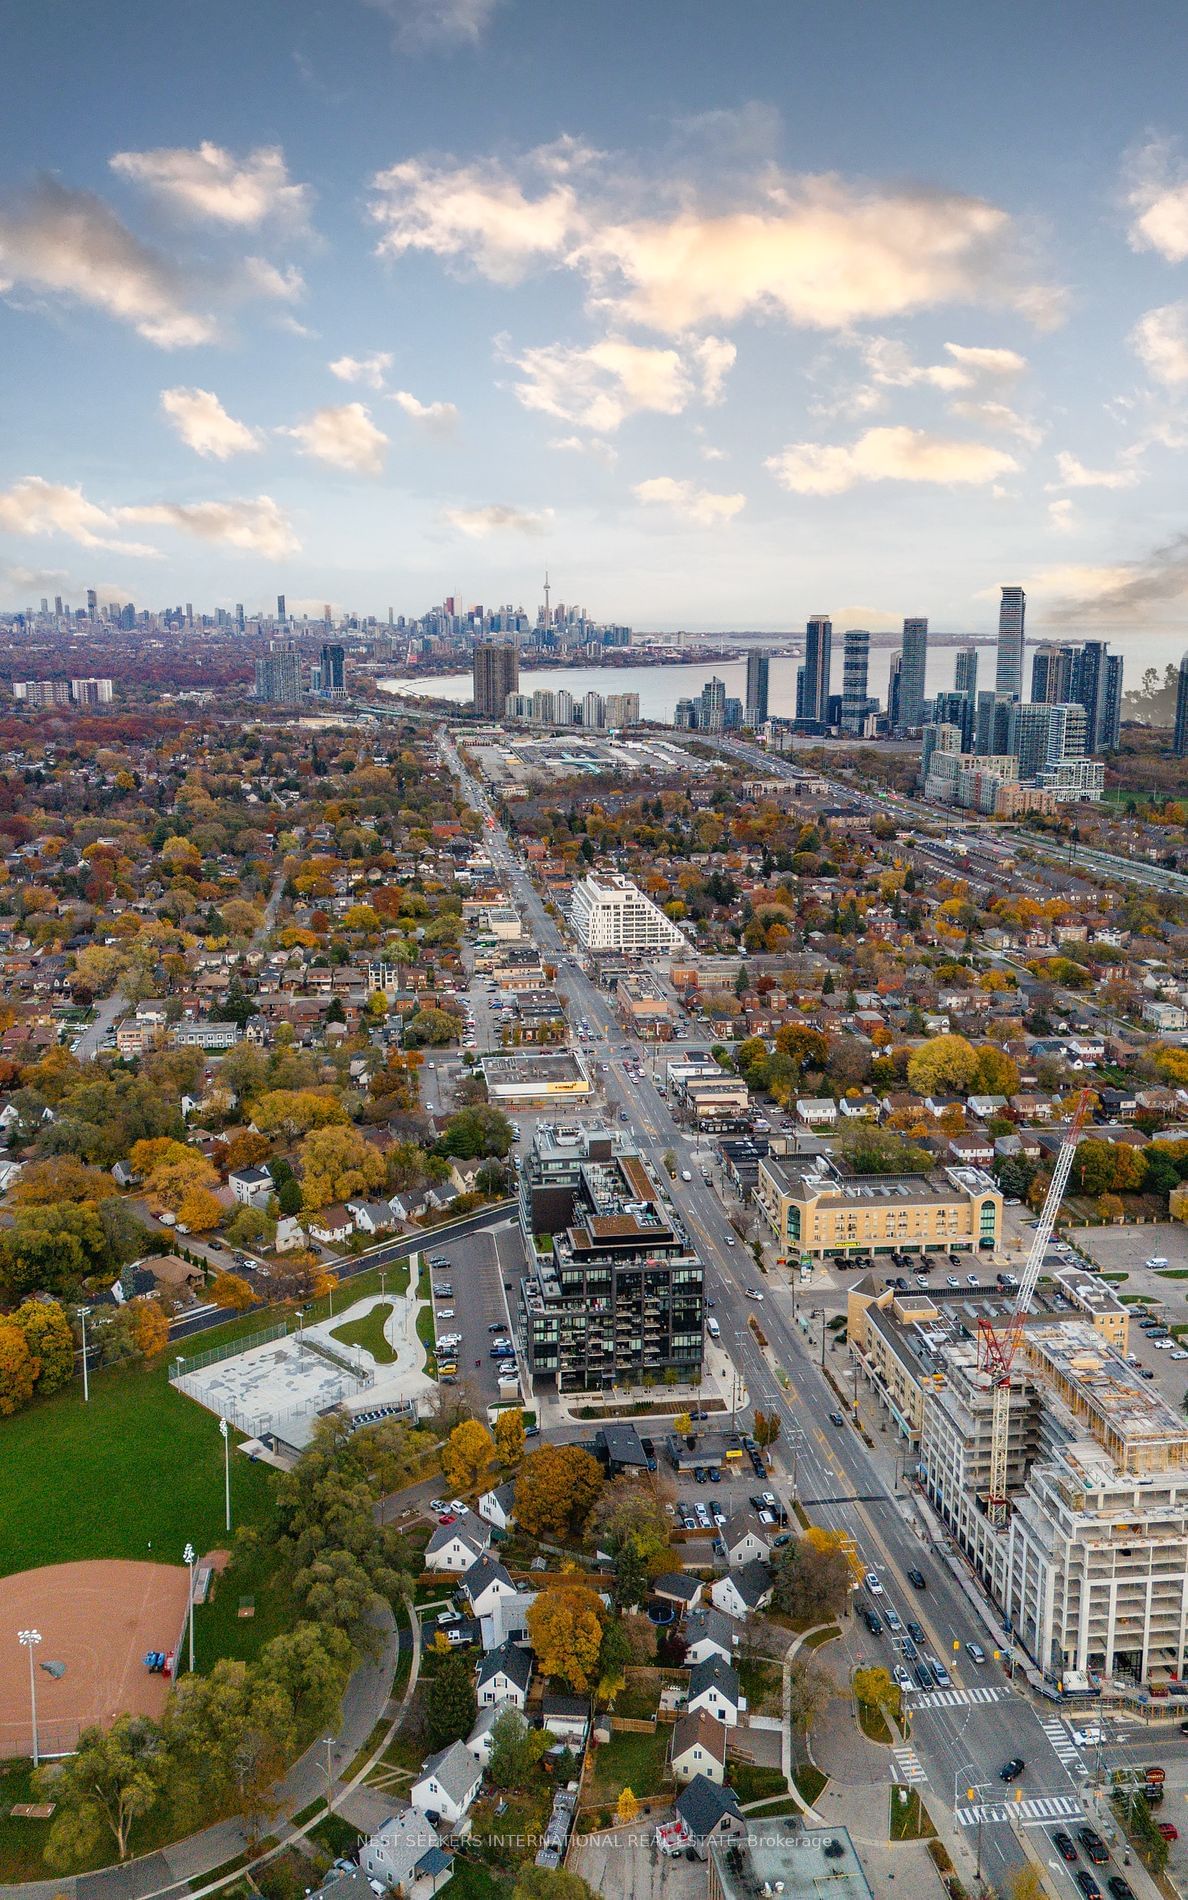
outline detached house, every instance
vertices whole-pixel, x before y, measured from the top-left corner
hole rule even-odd
[[[431,1817],[435,1815],[455,1830],[462,1823],[480,1788],[482,1772],[474,1756],[462,1742],[454,1742],[445,1749],[429,1757],[418,1779],[413,1782],[410,1792],[414,1805],[422,1809]]]
[[[684,1631],[687,1645],[685,1655],[686,1666],[691,1667],[714,1656],[727,1663],[731,1663],[738,1638],[730,1617],[717,1607],[708,1607],[693,1611],[687,1618]]]
[[[728,1523],[721,1531],[721,1541],[729,1567],[737,1568],[757,1560],[770,1560],[772,1545],[768,1533],[769,1527],[763,1524],[754,1510],[746,1508],[733,1514]]]
[[[245,1206],[262,1207],[276,1190],[273,1178],[266,1166],[254,1165],[229,1171],[227,1179],[236,1202]]]
[[[387,1820],[360,1849],[359,1864],[364,1876],[388,1889],[408,1895],[431,1896],[449,1879],[452,1872],[453,1855],[442,1848],[435,1830],[420,1808],[410,1807]]]
[[[448,1526],[438,1526],[433,1533],[426,1548],[423,1561],[426,1569],[462,1574],[468,1571],[483,1555],[489,1541],[489,1532],[475,1518],[469,1522],[460,1521]]]
[[[478,1500],[478,1513],[492,1528],[502,1531],[509,1531],[514,1521],[514,1503],[515,1485],[511,1481],[484,1492]]]
[[[533,1671],[534,1659],[531,1650],[509,1643],[505,1643],[487,1654],[479,1665],[477,1680],[477,1699],[480,1707],[500,1703],[508,1703],[520,1710],[524,1709]]]
[[[673,1774],[676,1782],[687,1783],[700,1774],[721,1787],[725,1781],[726,1728],[703,1711],[682,1716],[673,1728],[670,1759]]]
[[[677,1796],[674,1807],[687,1843],[702,1861],[707,1859],[710,1845],[722,1835],[745,1830],[745,1821],[733,1790],[715,1783],[703,1774],[694,1777]]]
[[[687,1709],[690,1715],[704,1709],[712,1718],[728,1726],[736,1726],[740,1711],[745,1708],[745,1700],[740,1697],[737,1673],[732,1666],[715,1657],[695,1666],[690,1675]]]
[[[511,1578],[504,1566],[485,1554],[472,1564],[463,1578],[463,1587],[469,1602],[472,1615],[479,1618],[487,1616],[501,1598],[514,1597],[517,1593]]]
[[[760,1560],[755,1560],[730,1571],[713,1584],[711,1593],[712,1601],[716,1609],[734,1619],[743,1620],[753,1612],[763,1609],[770,1603],[772,1595],[772,1581],[768,1566]]]

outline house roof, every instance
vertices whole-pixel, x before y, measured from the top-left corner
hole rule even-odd
[[[674,1727],[671,1754],[674,1763],[689,1747],[699,1744],[720,1763],[725,1763],[727,1730],[724,1724],[714,1719],[707,1711],[699,1710],[681,1716]]]
[[[716,1643],[728,1652],[732,1651],[735,1627],[730,1618],[715,1606],[698,1607],[687,1616],[684,1633],[686,1641],[691,1647],[705,1638]]]
[[[467,1526],[457,1522],[451,1525],[436,1527],[426,1547],[426,1556],[447,1548],[457,1541],[470,1548],[477,1559],[483,1553],[485,1546],[482,1538]]]
[[[531,1678],[534,1660],[530,1650],[510,1642],[504,1642],[500,1647],[488,1653],[481,1662],[478,1673],[478,1682],[481,1686],[493,1679],[497,1674],[502,1673],[526,1693]]]
[[[737,1705],[739,1701],[739,1686],[737,1673],[733,1667],[718,1656],[713,1656],[693,1666],[690,1674],[688,1695],[690,1703],[712,1687],[716,1687],[724,1698]]]
[[[432,1777],[454,1802],[460,1804],[464,1801],[481,1777],[479,1767],[474,1757],[461,1741],[457,1741],[427,1759],[414,1787]]]
[[[733,1789],[711,1782],[705,1775],[697,1774],[678,1795],[674,1804],[677,1813],[695,1839],[706,1839],[726,1814],[741,1819],[741,1812]]]
[[[771,1543],[770,1527],[763,1524],[755,1511],[748,1506],[732,1513],[728,1523],[722,1532],[722,1539],[728,1550],[749,1532],[769,1547]]]
[[[510,1575],[501,1563],[484,1553],[465,1573],[463,1585],[472,1603],[491,1583],[500,1582],[506,1585],[509,1591],[514,1588]]]
[[[389,1817],[368,1841],[367,1846],[382,1849],[394,1877],[393,1884],[406,1884],[412,1871],[426,1852],[438,1846],[438,1836],[422,1809],[410,1806]]]
[[[670,1597],[687,1604],[693,1603],[702,1588],[700,1579],[686,1572],[676,1571],[662,1574],[653,1579],[652,1588],[657,1594]]]
[[[543,1699],[542,1713],[546,1721],[550,1716],[589,1721],[589,1705],[585,1698],[546,1694]]]
[[[768,1566],[757,1558],[728,1573],[722,1581],[732,1583],[740,1596],[750,1609],[756,1607],[771,1588],[771,1575]]]

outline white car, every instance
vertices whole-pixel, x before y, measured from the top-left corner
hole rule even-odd
[[[732,1248],[737,1244],[734,1235],[728,1235],[725,1240],[725,1246]]]
[[[1170,1351],[1174,1350],[1172,1341],[1170,1340],[1157,1340],[1153,1342],[1155,1350]]]
[[[1071,1736],[1074,1746],[1081,1748],[1099,1745],[1103,1739],[1102,1730],[1094,1725],[1081,1729],[1071,1728]]]
[[[755,1288],[746,1288],[746,1297],[754,1301],[762,1302],[764,1298],[763,1292]]]
[[[1171,1353],[1172,1360],[1181,1360],[1188,1359],[1188,1350],[1180,1347],[1175,1347]]]
[[[455,1498],[451,1500],[448,1507],[450,1511],[460,1514],[468,1511],[469,1507],[464,1501]]]
[[[447,1307],[439,1309],[438,1314],[438,1318],[446,1320],[453,1320],[456,1316],[455,1309]]]
[[[1158,1269],[1167,1267],[1169,1263],[1166,1257],[1158,1256],[1147,1259],[1144,1264],[1148,1269]]]
[[[883,1594],[883,1586],[877,1574],[873,1570],[865,1573],[864,1582],[871,1595],[878,1596]]]
[[[448,1506],[446,1501],[439,1499],[434,1499],[429,1502],[428,1509],[435,1514],[439,1514],[447,1511]]]

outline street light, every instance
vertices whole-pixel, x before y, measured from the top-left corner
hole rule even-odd
[[[86,1331],[86,1322],[90,1309],[83,1305],[78,1311],[81,1327],[82,1349],[82,1369],[84,1402],[89,1404],[89,1382]]]
[[[229,1426],[226,1418],[220,1418],[219,1428],[224,1444],[225,1478],[225,1523],[227,1534],[231,1532],[230,1464],[229,1466]]]
[[[191,1543],[187,1541],[183,1554],[183,1562],[187,1565],[189,1573],[188,1618],[188,1661],[190,1674],[194,1673],[195,1668],[194,1653],[194,1566],[196,1554]]]
[[[32,1730],[32,1759],[34,1770],[40,1765],[37,1718],[36,1693],[36,1682],[34,1662],[34,1651],[43,1640],[40,1632],[35,1629],[25,1629],[18,1632],[18,1641],[27,1651],[29,1663],[29,1672]]]
[[[325,1737],[322,1742],[327,1751],[326,1762],[326,1806],[328,1816],[333,1810],[333,1789],[332,1752],[336,1744],[335,1738]]]

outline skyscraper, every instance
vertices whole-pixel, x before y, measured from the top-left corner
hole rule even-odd
[[[1076,700],[1085,708],[1088,728],[1088,749],[1090,753],[1117,747],[1120,732],[1123,668],[1122,656],[1109,654],[1107,643],[1090,640],[1075,653],[1068,698]]]
[[[94,621],[97,615],[97,591],[93,588],[88,588],[86,592],[87,616],[89,620]]]
[[[255,692],[258,699],[274,703],[295,703],[301,700],[301,669],[299,649],[294,641],[270,641],[267,655],[255,662]]]
[[[1108,654],[1106,658],[1104,688],[1096,734],[1088,749],[1094,751],[1117,749],[1119,744],[1123,688],[1123,656]]]
[[[890,731],[894,733],[899,727],[899,715],[903,661],[902,652],[892,655],[889,673],[888,690],[888,723]]]
[[[752,650],[747,654],[745,698],[745,721],[748,726],[755,728],[765,723],[768,717],[770,654],[763,650]]]
[[[902,665],[900,677],[897,731],[917,730],[923,724],[923,714],[928,636],[928,618],[905,618],[903,625]]]
[[[983,690],[977,694],[975,726],[975,752],[981,756],[1005,756],[1011,749],[1009,742],[1009,715],[1012,702],[1009,695]]]
[[[725,683],[715,675],[702,688],[698,713],[698,730],[721,733],[725,727],[726,700]]]
[[[277,621],[284,624],[287,619],[285,595],[283,593],[277,595]]]
[[[1079,657],[1077,650],[1074,646],[1046,643],[1039,646],[1033,655],[1031,685],[1031,701],[1037,703],[1056,704],[1070,700],[1073,696],[1074,679]]]
[[[827,721],[831,666],[832,621],[828,616],[813,616],[807,621],[802,718],[824,726]]]
[[[320,690],[323,696],[345,697],[345,648],[339,643],[323,643],[321,650],[320,679]]]
[[[956,657],[954,687],[954,691],[967,693],[972,701],[977,697],[978,651],[976,647],[969,647],[958,651]]]
[[[475,644],[473,652],[473,699],[475,713],[482,718],[499,720],[503,717],[508,695],[519,690],[519,656],[517,647],[507,642],[480,642]]]
[[[841,727],[844,732],[857,736],[861,734],[868,708],[869,686],[869,659],[870,633],[862,629],[848,629],[844,635],[843,689]]]
[[[1173,746],[1174,755],[1179,758],[1188,758],[1188,650],[1181,659],[1178,678]]]
[[[1018,586],[1003,586],[1001,592],[996,671],[996,692],[1018,699],[1021,695],[1023,672],[1026,597],[1023,588]]]

